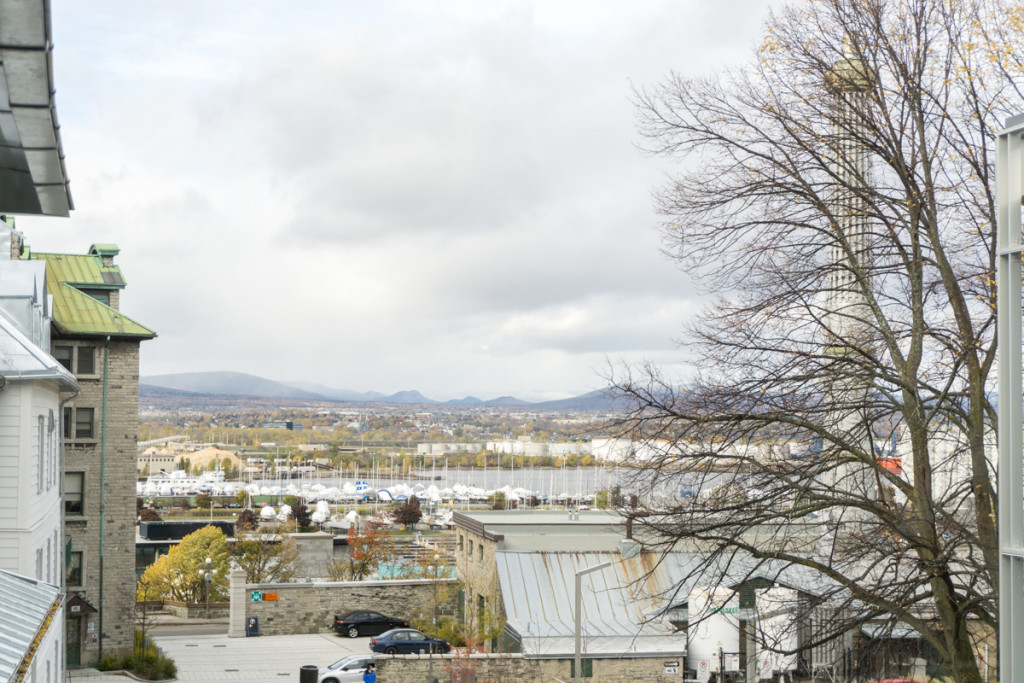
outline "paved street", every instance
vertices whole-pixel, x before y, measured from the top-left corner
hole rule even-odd
[[[205,682],[246,681],[254,683],[277,681],[298,681],[300,667],[305,664],[326,665],[348,654],[368,652],[368,638],[348,639],[329,634],[234,638],[222,635],[161,635],[154,638],[158,646],[174,660],[178,667],[178,680],[184,682]],[[125,677],[79,670],[71,672],[71,677],[84,683],[127,683]]]

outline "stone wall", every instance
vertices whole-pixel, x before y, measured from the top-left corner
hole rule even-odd
[[[90,615],[84,625],[81,664],[95,665],[100,655],[130,650],[133,646],[135,587],[135,467],[138,421],[138,386],[139,340],[128,341],[62,337],[54,332],[52,346],[67,345],[94,349],[94,373],[76,375],[82,394],[68,406],[73,409],[90,408],[94,410],[93,436],[89,438],[72,438],[65,441],[65,472],[83,472],[83,509],[81,515],[68,515],[64,523],[73,551],[82,552],[82,585],[68,587],[69,593],[77,593],[99,610],[99,614]],[[104,346],[107,350],[106,401],[104,405]],[[101,524],[104,546],[101,588],[100,547]],[[104,492],[105,520],[100,519],[101,488]]]
[[[453,681],[457,674],[466,674],[464,680],[474,680],[480,683],[487,681],[516,681],[520,683],[547,683],[558,680],[572,681],[572,659],[528,659],[518,654],[488,654],[427,656],[423,655],[402,655],[390,656],[377,654],[375,658],[380,681]],[[612,658],[591,660],[593,676],[582,679],[590,683],[678,683],[683,677],[680,668],[678,673],[665,673],[665,663],[680,663],[679,658]],[[433,667],[433,677],[427,677]]]
[[[333,615],[343,615],[355,610],[366,609],[411,621],[417,618],[431,618],[434,607],[434,594],[438,595],[438,613],[453,614],[455,610],[454,591],[449,590],[454,579],[420,580],[245,584],[243,572],[233,571],[231,575],[230,598],[229,637],[244,637],[247,618],[258,617],[260,635],[279,635],[328,632],[333,631]],[[252,602],[253,592],[277,594],[277,600]]]

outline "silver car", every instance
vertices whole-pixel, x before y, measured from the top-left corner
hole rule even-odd
[[[319,668],[318,683],[344,683],[353,682],[362,683],[362,677],[367,665],[374,662],[374,655],[364,654],[354,654],[345,657],[325,668]]]

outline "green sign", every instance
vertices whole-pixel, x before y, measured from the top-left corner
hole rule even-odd
[[[262,593],[258,591],[251,591],[251,602],[257,603],[262,601]]]

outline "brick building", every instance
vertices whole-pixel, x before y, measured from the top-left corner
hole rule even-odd
[[[138,387],[140,342],[155,337],[155,333],[119,312],[119,294],[126,284],[119,267],[112,262],[120,250],[113,244],[94,244],[86,254],[35,253],[15,239],[11,249],[23,259],[46,261],[46,288],[53,297],[51,354],[75,375],[81,394],[64,407],[61,420],[65,450],[65,534],[69,544],[67,587],[70,600],[78,607],[67,614],[68,666],[94,665],[102,655],[132,648],[135,590],[135,494],[138,417]]]

